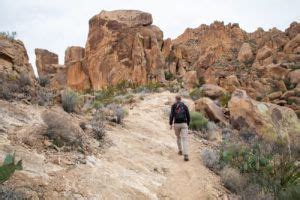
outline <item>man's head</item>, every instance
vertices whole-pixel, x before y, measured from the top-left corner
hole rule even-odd
[[[175,100],[176,98],[176,102],[180,102],[182,98],[181,97],[180,95],[176,95]]]

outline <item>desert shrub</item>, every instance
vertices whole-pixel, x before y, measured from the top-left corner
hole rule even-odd
[[[19,79],[19,84],[21,87],[24,86],[30,86],[31,85],[31,81],[29,76],[27,75],[29,74],[21,73]]]
[[[40,85],[40,86],[45,87],[50,83],[50,79],[49,76],[45,75],[41,75],[38,80],[38,81]]]
[[[97,110],[97,111],[94,115],[91,122],[92,129],[94,136],[97,140],[102,140],[104,138],[105,134],[105,123],[104,125],[105,118],[103,113],[99,110]]]
[[[190,115],[190,123],[189,128],[192,130],[197,130],[197,131],[206,129],[207,127],[208,120],[207,120],[201,112],[191,112]]]
[[[211,169],[216,169],[220,166],[219,165],[220,156],[218,151],[211,149],[204,149],[201,153],[201,158],[205,166]]]
[[[104,106],[102,102],[98,100],[95,100],[94,102],[93,100],[92,107],[96,109],[100,109],[104,107],[102,106]]]
[[[260,186],[260,190],[271,194],[278,199],[298,199],[300,196],[300,170],[299,165],[297,165],[294,158],[289,155],[287,145],[276,143],[267,143],[259,140],[253,144],[247,145],[243,144],[229,144],[221,151],[221,163],[239,170],[243,175],[251,177],[248,184],[257,184]]]
[[[116,121],[119,125],[120,124],[122,123],[126,113],[125,109],[121,107],[118,107],[115,111]]]
[[[50,90],[48,90],[45,88],[39,88],[36,93],[37,97],[36,98],[38,105],[43,106],[51,105],[53,102],[55,94]]]
[[[296,104],[297,103],[295,99],[287,99],[287,104],[289,105]]]
[[[246,182],[244,178],[237,169],[229,167],[225,167],[221,172],[221,179],[224,184],[225,187],[232,191],[237,193],[237,192],[241,191]]]
[[[22,170],[22,160],[19,160],[16,164],[15,161],[15,154],[11,155],[12,154],[7,154],[3,163],[0,167],[0,184],[1,184],[8,180],[13,174],[16,170]]]
[[[151,92],[159,92],[159,87],[160,89],[163,85],[161,83],[155,82],[151,82],[145,85],[146,90],[147,89]]]
[[[164,73],[165,77],[166,80],[171,81],[169,80],[174,80],[175,76],[170,72],[169,71],[165,71]]]
[[[292,83],[291,83],[289,79],[284,79],[285,87],[286,85],[287,90],[291,90],[295,88],[296,85]]]
[[[71,113],[69,112],[74,112],[79,103],[79,95],[74,91],[70,89],[65,90],[62,94],[62,104],[63,108],[65,111]]]
[[[11,40],[14,40],[17,35],[17,32],[13,31],[11,32],[8,31],[4,32],[0,32],[0,36],[4,37]]]
[[[1,99],[10,100],[13,98],[12,92],[11,91],[9,85],[5,84],[1,84],[0,87],[0,97]]]
[[[42,114],[42,118],[44,122],[47,126],[47,128],[44,135],[48,137],[48,138],[54,142],[52,143],[59,147],[67,146],[76,147],[82,147],[83,143],[83,137],[82,131],[78,124],[74,124],[69,116],[65,113],[60,113],[52,111],[47,111]]]
[[[190,93],[190,97],[194,100],[196,100],[200,99],[200,98],[205,96],[204,93],[204,91],[203,90],[199,88],[197,88],[193,89]]]
[[[232,96],[228,93],[225,93],[224,95],[220,97],[220,103],[222,107],[228,107],[228,103],[231,97]]]

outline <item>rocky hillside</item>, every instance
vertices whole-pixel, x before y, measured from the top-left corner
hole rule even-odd
[[[151,82],[159,82],[165,84],[174,83],[174,79],[184,83],[184,87],[191,89],[205,83],[214,84],[222,87],[231,93],[237,88],[245,90],[254,99],[292,108],[296,113],[300,113],[299,101],[299,38],[300,24],[296,22],[292,23],[284,32],[274,28],[267,31],[259,28],[254,33],[248,33],[241,29],[237,23],[225,25],[221,22],[215,22],[210,25],[202,25],[194,29],[187,28],[184,33],[174,40],[169,39],[163,40],[163,32],[157,27],[152,24],[152,18],[151,14],[139,11],[128,10],[130,11],[120,10],[116,11],[103,11],[89,20],[89,33],[85,48],[79,47],[69,47],[66,51],[64,67],[57,64],[57,55],[43,50],[36,49],[37,59],[36,63],[41,75],[47,74],[52,77],[51,85],[56,88],[68,86],[78,91],[99,90],[110,85],[115,85],[125,80],[137,84],[145,84]]]
[[[1,161],[8,154],[16,151],[17,158],[23,160],[23,170],[17,172],[9,179],[1,182],[0,197],[7,199],[27,198],[32,199],[239,199],[299,199],[299,193],[300,127],[300,23],[294,22],[284,32],[274,28],[266,32],[260,28],[252,33],[247,33],[236,24],[215,23],[187,30],[177,38],[164,40],[162,31],[152,24],[153,20],[151,14],[133,10],[101,11],[89,20],[89,31],[85,48],[77,46],[68,47],[65,52],[65,63],[59,66],[57,54],[44,49],[35,49],[39,78],[35,79],[23,42],[4,36],[0,36],[0,154]],[[169,130],[168,115],[176,93],[180,94],[191,110],[190,143],[190,162],[185,163],[177,153],[174,133]],[[6,165],[4,161],[0,168]]]

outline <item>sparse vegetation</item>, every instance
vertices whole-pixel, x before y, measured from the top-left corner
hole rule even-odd
[[[15,152],[12,156],[11,154],[6,155],[5,159],[3,163],[0,167],[0,184],[1,184],[8,180],[13,174],[16,170],[22,170],[22,160],[19,160],[16,164],[15,161]]]
[[[201,157],[202,161],[206,167],[211,168],[209,169],[214,169],[218,168],[220,157],[219,152],[215,150],[211,149],[204,149],[201,153]]]
[[[224,95],[220,97],[220,103],[222,107],[228,107],[228,102],[229,102],[231,97],[230,93],[225,93]]]
[[[170,81],[175,79],[175,77],[171,72],[167,71],[164,72],[165,75],[165,79],[169,81]]]
[[[240,176],[237,172],[241,173],[242,177],[250,177],[246,184],[249,185],[258,184],[260,192],[272,194],[276,199],[299,199],[300,195],[300,169],[295,160],[289,153],[288,147],[284,144],[278,143],[271,144],[258,140],[253,144],[251,143],[247,144],[229,143],[224,146],[221,152],[221,163],[226,169],[230,168],[229,172],[230,176],[228,176],[222,172],[222,179],[226,187],[227,187],[234,192],[239,192],[239,186],[234,184],[240,181]],[[235,172],[231,169],[235,169]],[[234,180],[230,179],[234,178]]]
[[[28,75],[29,74],[23,73],[21,73],[19,79],[19,85],[22,87],[26,86],[30,86],[31,85],[31,81]]]
[[[193,89],[190,93],[190,97],[194,100],[196,100],[200,99],[200,98],[205,96],[204,93],[204,91],[203,90],[199,88],[197,88]]]
[[[46,88],[38,88],[37,91],[37,96],[36,98],[38,105],[43,106],[45,106],[53,104],[55,94],[50,90],[49,90]]]
[[[197,130],[197,131],[201,130],[205,130],[207,127],[208,121],[201,112],[191,112],[190,115],[191,120],[190,123],[189,128],[192,130]]]
[[[93,132],[94,136],[97,140],[102,140],[104,138],[105,134],[105,125],[104,123],[105,119],[104,114],[100,111],[98,109],[96,113],[95,113],[91,122]]]
[[[241,191],[246,182],[245,179],[240,173],[237,169],[229,167],[226,166],[221,172],[221,179],[225,186],[226,187],[230,190],[236,193]]]
[[[79,95],[74,91],[70,89],[68,89],[64,91],[62,95],[62,104],[63,108],[65,111],[70,113],[71,112],[75,112],[75,110],[79,103]]]
[[[40,86],[45,87],[50,83],[50,79],[49,76],[45,75],[41,75],[38,80],[40,85]]]
[[[67,114],[54,112],[55,111],[48,111],[44,113],[43,112],[42,117],[44,122],[47,126],[47,128],[45,134],[53,143],[55,145],[58,147],[68,146],[75,147],[82,147],[83,145],[83,141],[82,137],[81,128],[70,120]]]
[[[13,31],[11,32],[7,31],[5,32],[0,32],[0,36],[4,37],[8,39],[13,40],[16,38],[17,34],[17,32]]]

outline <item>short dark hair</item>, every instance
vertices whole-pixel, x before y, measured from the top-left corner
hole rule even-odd
[[[181,96],[180,95],[176,95],[175,99],[177,100],[175,101],[181,101]]]

